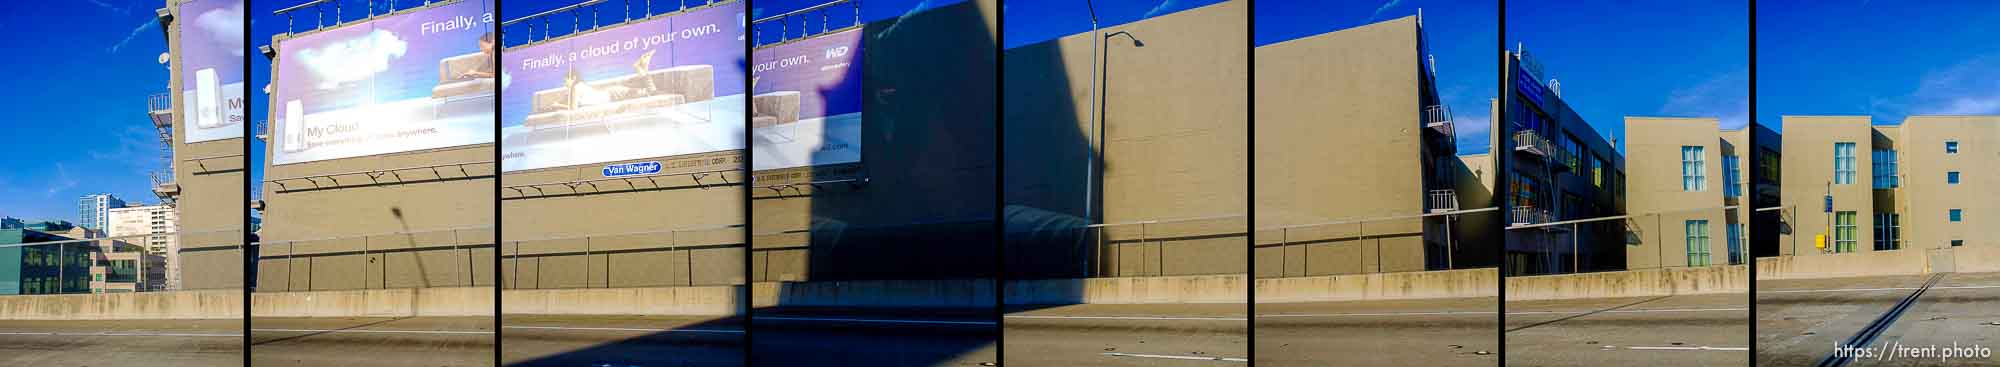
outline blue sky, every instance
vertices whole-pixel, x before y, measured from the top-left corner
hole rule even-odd
[[[1897,124],[1910,114],[2000,114],[2000,40],[2000,7],[1989,1],[1763,1],[1758,2],[1758,120],[1774,129],[1782,129],[1780,115],[1869,115],[1879,124]]]
[[[158,138],[147,117],[147,96],[168,91],[169,71],[157,58],[166,51],[165,40],[153,11],[164,4],[156,0],[85,0],[46,2],[10,2],[0,6],[0,49],[14,57],[0,59],[0,67],[19,71],[0,78],[0,85],[7,85],[9,117],[4,123],[10,133],[0,147],[4,168],[0,173],[0,215],[32,220],[49,219],[76,221],[76,198],[84,194],[107,192],[131,202],[155,203],[147,172],[167,168],[162,160]]]
[[[1090,31],[1090,9],[1084,0],[1003,0],[1001,5],[1004,18],[1004,47],[1008,49],[1051,40],[1064,36]],[[1093,0],[1100,27],[1108,27],[1222,2],[1218,0]]]
[[[1625,116],[1718,117],[1724,129],[1743,127],[1748,120],[1749,75],[1748,2],[1722,0],[1618,2],[1534,0],[1517,0],[1506,3],[1508,48],[1519,44],[1543,65],[1545,77],[1560,80],[1563,99],[1602,134],[1622,140]]]
[[[1430,48],[1437,61],[1439,94],[1454,113],[1460,154],[1484,153],[1489,149],[1490,113],[1489,100],[1496,97],[1498,48],[1498,4],[1494,1],[1422,0],[1356,1],[1312,0],[1276,1],[1266,0],[1256,3],[1256,43],[1261,46],[1412,15],[1423,9],[1424,25],[1430,41]]]

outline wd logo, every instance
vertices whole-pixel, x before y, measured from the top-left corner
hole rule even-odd
[[[850,50],[850,46],[838,46],[840,47],[829,48],[825,50],[825,59],[832,59],[846,57]]]

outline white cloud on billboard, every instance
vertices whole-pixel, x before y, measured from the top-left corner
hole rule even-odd
[[[314,74],[320,82],[316,87],[323,90],[338,89],[342,83],[366,80],[389,69],[391,61],[401,57],[407,53],[409,45],[391,32],[377,29],[362,37],[333,42],[323,47],[303,50],[298,53],[302,64]]]
[[[212,36],[214,44],[228,46],[228,50],[232,56],[240,57],[244,56],[243,32],[242,21],[244,17],[243,2],[236,2],[231,7],[214,9],[197,16],[194,23],[198,27],[202,28],[208,35]]]

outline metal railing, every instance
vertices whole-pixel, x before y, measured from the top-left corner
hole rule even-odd
[[[1515,151],[1528,153],[1544,157],[1548,156],[1552,150],[1550,141],[1543,137],[1534,130],[1522,130],[1515,133],[1512,140]]]
[[[528,240],[502,241],[501,285],[507,289],[551,289],[726,285],[741,284],[742,274],[740,256],[744,256],[745,225],[727,225],[683,229]]]
[[[256,139],[268,141],[270,134],[270,125],[268,120],[260,119],[253,124],[253,133]]]
[[[335,27],[346,24],[368,20],[376,17],[392,15],[400,11],[440,4],[450,4],[455,0],[360,0],[364,6],[361,12],[351,14],[363,16],[352,19],[347,18],[349,13],[344,6],[357,0],[308,0],[296,5],[273,11],[273,14],[287,17],[285,32],[297,32],[294,12],[310,9],[313,11],[314,21],[313,26],[310,30],[314,31],[327,27]],[[327,21],[327,5],[331,5],[333,18],[330,25]],[[478,1],[476,0],[457,0],[461,1]]]
[[[33,242],[0,245],[0,252],[12,253],[19,269],[17,295],[109,293],[118,292],[153,292],[179,290],[178,284],[172,281],[182,277],[175,266],[185,263],[190,253],[218,250],[241,250],[243,232],[236,230],[169,232],[77,239],[68,237],[82,228],[71,228],[58,231],[27,230],[41,234],[27,234],[22,238]],[[153,247],[165,248],[151,242],[169,238],[182,244],[179,255],[152,251]],[[241,272],[241,266],[229,266],[221,268],[198,268],[206,272]],[[226,255],[227,265],[240,265],[240,256]],[[225,274],[221,278],[241,278],[229,276]]]
[[[1430,190],[1428,196],[1426,208],[1428,213],[1438,213],[1456,211],[1459,209],[1459,205],[1456,192],[1452,189],[1441,189],[1439,190]]]
[[[862,9],[859,0],[835,0],[780,14],[757,19],[751,22],[753,37],[758,47],[773,44],[778,44],[842,30],[862,25]],[[767,42],[763,32],[768,28],[772,28],[774,23],[778,36],[776,40]],[[793,36],[793,19],[797,20],[797,37]],[[838,18],[832,16],[836,12],[849,12]],[[813,25],[814,15],[817,15],[817,30]]]
[[[152,186],[156,188],[163,186],[172,184],[176,182],[175,173],[171,170],[155,170],[148,173]]]
[[[1511,225],[1523,225],[1547,223],[1551,221],[1553,217],[1547,209],[1543,209],[1532,206],[1514,206],[1511,213]]]
[[[337,187],[348,183],[341,182],[340,177],[355,176],[365,176],[370,184],[381,184],[383,178],[393,178],[398,182],[402,182],[406,179],[404,172],[431,172],[431,180],[454,178],[474,178],[491,177],[498,167],[491,161],[465,162],[371,170],[308,175],[265,180],[264,182],[280,185],[280,190],[299,190],[289,186],[286,182],[294,182],[294,184],[303,184],[294,181],[305,181],[313,185],[312,189],[325,188],[329,186]],[[491,171],[481,171],[468,169],[469,166],[482,166],[490,166]],[[455,172],[456,176],[446,176],[450,172]]]
[[[1243,215],[1215,216],[1088,225],[1083,229],[1093,257],[1091,277],[1120,277],[1217,274],[1240,273],[1244,271],[1241,261],[1231,264],[1227,260],[1239,255],[1247,235],[1247,217]]]
[[[1533,275],[1737,265],[1741,263],[1731,259],[1748,259],[1748,243],[1739,244],[1734,255],[1729,252],[1729,231],[1737,206],[1720,206],[1523,224],[1518,218],[1507,229],[1509,275]],[[1622,262],[1624,267],[1611,266]]]
[[[1464,245],[1454,231],[1468,224],[1466,220],[1489,220],[1500,213],[1497,207],[1475,209],[1354,219],[1263,228],[1257,231],[1255,271],[1258,277],[1287,277],[1400,272],[1488,267],[1496,265],[1468,260],[1489,257],[1475,254],[1460,256]],[[1485,241],[1487,236],[1474,235],[1465,239]]]
[[[162,92],[149,95],[147,103],[150,112],[155,113],[171,113],[173,108],[171,96],[168,92]]]
[[[1427,128],[1448,137],[1455,136],[1453,116],[1448,106],[1440,105],[1433,105],[1425,108],[1424,116],[1424,123]]]
[[[252,244],[256,252],[256,279],[253,290],[260,292],[455,287],[490,285],[494,235],[492,226],[463,228],[389,232],[380,234],[297,240],[263,241]]]

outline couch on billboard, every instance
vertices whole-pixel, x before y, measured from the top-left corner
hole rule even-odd
[[[532,112],[525,118],[524,125],[537,129],[541,128],[588,124],[638,116],[661,109],[673,107],[685,103],[714,99],[714,71],[711,65],[687,65],[658,70],[645,70],[643,59],[634,74],[595,81],[582,81],[573,71],[565,80],[565,86],[534,92],[532,99]]]

